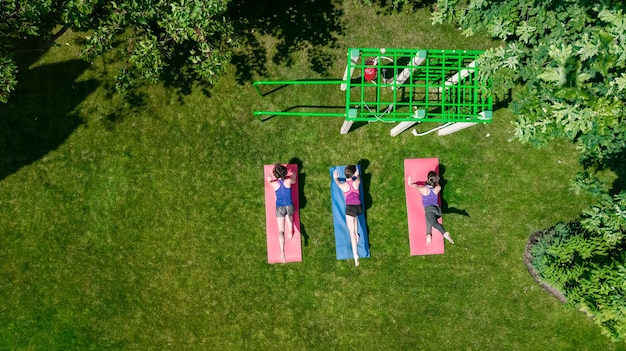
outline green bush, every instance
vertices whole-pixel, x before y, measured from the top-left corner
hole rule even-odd
[[[537,236],[530,251],[532,256],[530,260],[539,277],[564,295],[569,306],[576,306],[594,317],[595,322],[603,328],[603,332],[616,340],[626,340],[626,259],[624,233],[626,226],[626,197],[624,192],[612,198],[604,198],[585,212],[578,221],[558,224]]]

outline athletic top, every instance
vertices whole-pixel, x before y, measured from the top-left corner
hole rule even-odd
[[[346,182],[349,186],[349,190],[348,192],[344,192],[346,203],[346,205],[361,205],[359,189],[355,189],[353,186],[353,180],[351,179],[347,179]]]
[[[278,179],[279,184],[279,188],[275,190],[276,194],[276,207],[292,205],[293,204],[291,196],[291,189],[284,186],[284,180],[282,179]]]
[[[438,194],[435,194],[433,190],[434,188],[429,185],[425,186],[429,189],[429,194],[427,195],[422,195],[422,203],[424,208],[428,207],[429,206],[437,206],[439,205],[438,198]]]

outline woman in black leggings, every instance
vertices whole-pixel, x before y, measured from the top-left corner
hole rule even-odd
[[[432,227],[434,227],[441,232],[446,240],[453,244],[455,243],[451,238],[449,232],[445,230],[443,226],[437,221],[442,215],[442,211],[439,205],[439,192],[441,191],[441,187],[439,184],[439,176],[433,171],[429,171],[425,184],[414,183],[409,175],[408,180],[408,184],[413,187],[418,189],[422,196],[422,203],[424,207],[426,219],[426,231],[427,237],[426,241],[427,245],[430,245],[432,238]]]

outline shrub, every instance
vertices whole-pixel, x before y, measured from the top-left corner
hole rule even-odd
[[[624,192],[612,199],[607,197],[602,199],[583,214],[579,220],[568,223],[560,223],[532,237],[528,260],[540,280],[547,283],[564,296],[567,305],[576,307],[593,316],[595,321],[603,328],[603,332],[616,340],[626,340],[626,259],[624,233],[626,226],[626,197]]]

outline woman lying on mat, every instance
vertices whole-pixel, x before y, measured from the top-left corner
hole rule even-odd
[[[276,164],[273,171],[273,179],[269,174],[266,179],[268,183],[276,193],[276,213],[278,229],[279,242],[281,253],[281,262],[285,264],[285,254],[284,250],[285,238],[285,227],[288,229],[289,239],[292,239],[294,234],[293,225],[293,215],[295,210],[291,196],[291,185],[295,183],[295,175],[284,166],[280,164]]]
[[[357,231],[358,226],[357,217],[363,213],[360,198],[359,188],[360,186],[360,179],[358,170],[355,165],[347,165],[344,170],[346,181],[344,182],[339,182],[339,174],[338,170],[335,170],[333,176],[335,182],[342,191],[345,197],[346,209],[346,220],[352,248],[355,266],[359,266],[357,247],[359,238]]]
[[[426,231],[427,237],[426,241],[427,245],[430,245],[432,237],[432,228],[433,226],[442,233],[445,239],[454,245],[454,242],[451,238],[449,232],[445,230],[443,226],[437,221],[442,215],[442,211],[439,205],[438,199],[438,195],[441,190],[441,186],[439,184],[439,176],[433,171],[429,171],[425,184],[414,183],[410,175],[408,178],[408,184],[413,187],[418,189],[422,196],[422,203],[425,211],[426,221]]]

